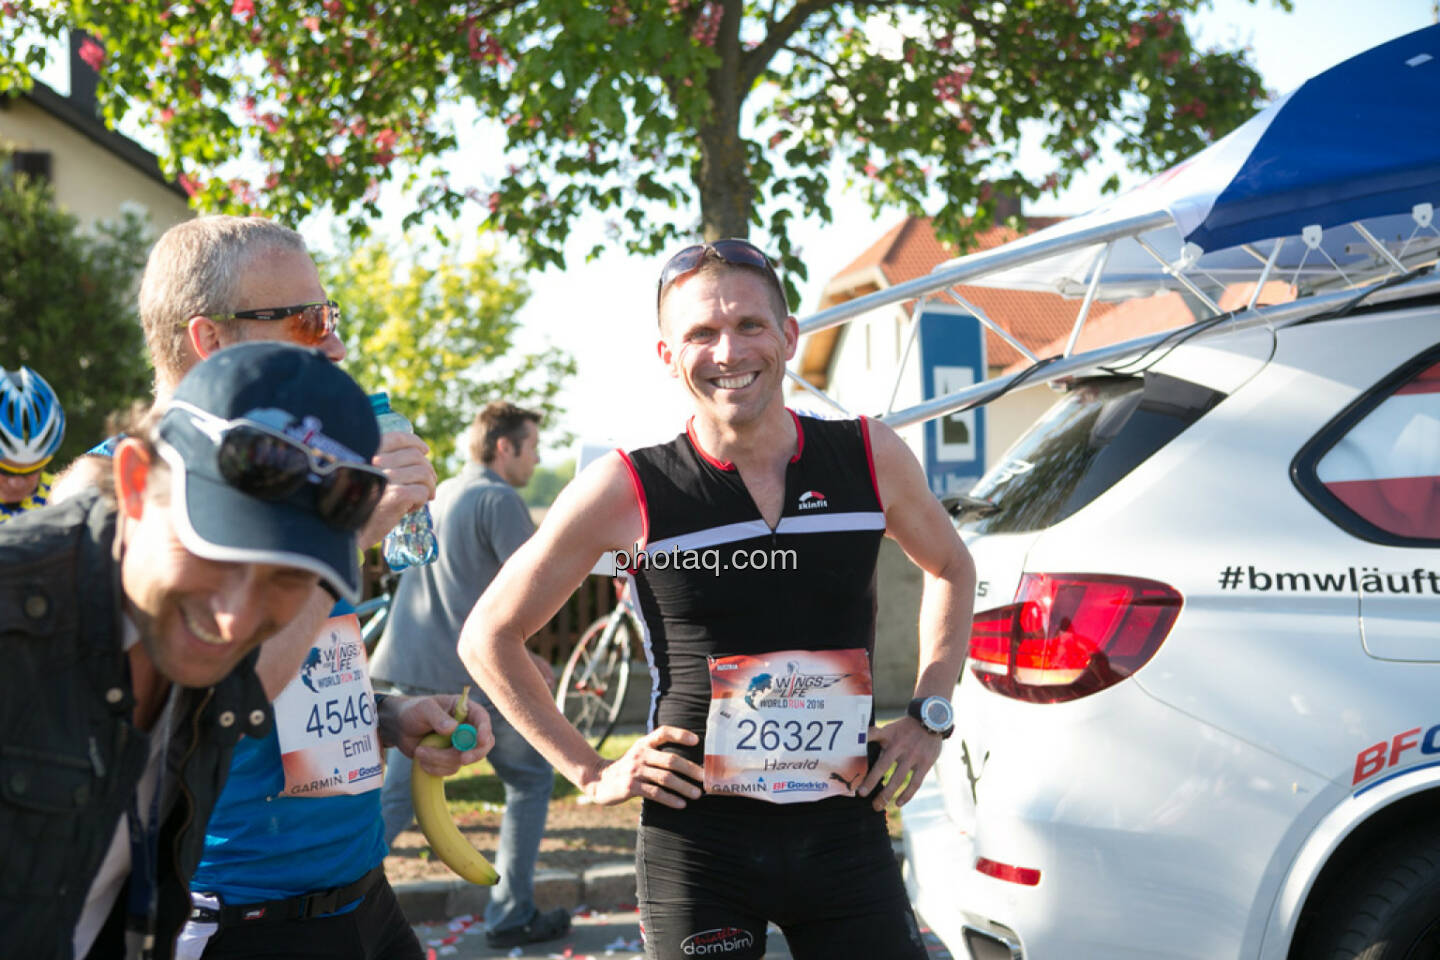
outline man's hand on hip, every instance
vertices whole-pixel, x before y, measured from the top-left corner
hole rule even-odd
[[[696,745],[699,741],[695,733],[673,726],[661,726],[638,741],[619,759],[605,764],[582,788],[587,798],[600,805],[618,804],[634,796],[645,797],[678,809],[686,806],[686,799],[697,799],[703,792],[695,781],[703,782],[704,772],[701,766],[677,754],[659,749],[665,743]]]
[[[857,791],[861,796],[872,796],[874,809],[881,810],[892,800],[901,807],[911,799],[938,758],[943,742],[942,738],[928,731],[917,721],[907,716],[880,727],[871,727],[868,736],[869,741],[882,745],[882,752]],[[894,768],[882,789],[876,792],[876,787],[892,767]],[[903,784],[905,789],[895,796]],[[905,783],[908,774],[910,783]]]

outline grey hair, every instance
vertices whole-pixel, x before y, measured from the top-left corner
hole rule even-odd
[[[185,221],[167,230],[151,249],[141,283],[139,297],[140,317],[150,355],[156,369],[157,385],[174,386],[197,360],[191,351],[185,326],[190,317],[232,312],[242,274],[256,258],[277,249],[307,253],[303,238],[293,230],[265,218],[216,215]]]

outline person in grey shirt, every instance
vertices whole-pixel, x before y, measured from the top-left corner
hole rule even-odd
[[[403,693],[452,693],[471,680],[456,651],[461,628],[477,600],[507,558],[535,531],[529,512],[517,489],[527,484],[537,465],[539,414],[499,400],[488,405],[476,416],[467,434],[469,458],[461,474],[440,484],[431,507],[440,548],[436,562],[411,568],[402,574],[386,628],[371,666],[371,676]],[[498,949],[559,938],[569,931],[570,918],[564,907],[540,913],[534,901],[534,871],[553,786],[553,769],[505,719],[477,688],[471,695],[489,710],[496,742],[487,757],[505,786],[506,802],[495,861],[501,880],[492,891],[485,913],[487,944]],[[413,822],[410,760],[394,749],[389,750],[382,802],[387,844]],[[532,653],[531,661],[552,688],[555,680],[549,664]]]

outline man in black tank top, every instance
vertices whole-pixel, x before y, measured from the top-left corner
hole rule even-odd
[[[781,926],[794,957],[922,958],[926,956],[885,829],[884,806],[907,803],[933,765],[948,729],[948,700],[966,655],[975,580],[970,558],[908,448],[891,429],[871,420],[823,421],[795,415],[783,405],[784,366],[796,351],[798,328],[766,256],[743,240],[687,247],[666,263],[657,292],[660,359],[691,395],[694,411],[686,432],[667,444],[609,455],[581,474],[561,495],[535,536],[510,558],[468,619],[459,644],[462,658],[501,711],[593,802],[610,804],[643,797],[636,874],[648,957],[669,960],[713,955],[739,959],[764,956],[767,920]],[[525,653],[524,640],[552,616],[604,552],[617,549],[634,586],[652,672],[649,732],[617,761],[605,761],[564,718]],[[877,729],[870,706],[875,627],[875,565],[883,535],[890,535],[925,573],[913,714]]]

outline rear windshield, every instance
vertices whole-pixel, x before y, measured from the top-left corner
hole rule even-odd
[[[1067,518],[1100,495],[1189,426],[1224,397],[1222,393],[1173,377],[1147,371],[1142,377],[1116,377],[1081,380],[1035,424],[977,484],[970,495],[991,502],[996,509],[983,508],[981,516],[971,511],[962,517],[962,529],[982,533],[1013,533],[1043,529]]]

